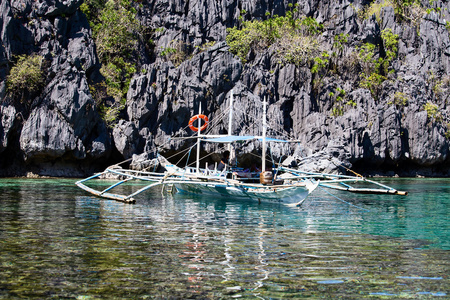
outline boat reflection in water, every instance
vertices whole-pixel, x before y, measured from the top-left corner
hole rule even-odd
[[[182,286],[194,294],[201,295],[207,290],[216,291],[220,287],[220,295],[263,296],[299,295],[310,296],[318,291],[326,291],[334,295],[386,293],[386,285],[372,283],[377,280],[390,282],[388,292],[398,295],[408,288],[417,287],[417,279],[396,278],[398,274],[408,274],[412,277],[423,268],[422,250],[413,250],[425,246],[425,241],[378,236],[377,228],[386,227],[394,233],[402,227],[402,215],[392,215],[393,211],[411,211],[407,199],[398,202],[393,195],[386,201],[382,202],[367,198],[359,202],[349,199],[355,206],[345,205],[322,191],[300,208],[268,203],[256,203],[250,200],[240,200],[202,196],[188,196],[184,194],[152,194],[152,200],[138,199],[138,204],[133,206],[134,216],[126,209],[118,220],[125,218],[140,219],[139,215],[152,225],[146,228],[150,233],[159,232],[158,240],[151,240],[148,250],[162,249],[160,255],[170,257],[167,263],[161,263],[170,270],[178,272],[178,276],[170,277],[174,286]],[[421,285],[422,292],[443,292],[445,270],[427,259],[431,266],[421,277],[443,278]],[[428,254],[441,263],[449,256],[444,252],[428,250]],[[101,201],[112,210],[122,210],[123,206],[117,202]],[[345,286],[346,292],[341,291],[334,285]],[[416,292],[408,292],[412,298]],[[391,265],[385,262],[396,261]]]

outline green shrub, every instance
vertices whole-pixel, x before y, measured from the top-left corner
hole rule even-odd
[[[376,45],[370,43],[366,43],[358,48],[358,60],[362,70],[360,76],[361,80],[360,83],[360,87],[367,88],[375,99],[377,98],[377,95],[382,83],[386,78],[380,74],[379,75],[380,66],[382,63],[382,59],[377,57],[375,53]]]
[[[160,53],[161,56],[170,56],[171,54],[175,54],[177,50],[175,48],[169,47],[167,47],[163,49]]]
[[[173,40],[168,47],[164,48],[160,53],[160,55],[171,61],[176,67],[178,66],[189,58],[189,45],[188,45],[182,41],[178,40]]]
[[[115,104],[111,106],[106,107],[108,106],[103,105],[99,107],[100,114],[102,118],[108,127],[113,128],[116,123],[118,122],[118,118],[120,114],[121,111],[125,108],[125,104]]]
[[[235,27],[227,29],[227,33],[226,42],[230,48],[230,52],[236,55],[240,58],[243,63],[246,63],[248,54],[253,47],[256,50],[261,50],[270,46],[269,40],[270,39],[267,33],[266,23],[258,20],[252,21],[244,21],[242,25],[242,30]]]
[[[376,57],[375,48],[376,50],[376,45],[370,43],[366,43],[361,46],[356,48],[358,52],[358,62],[361,68],[362,73],[365,74],[370,74],[374,72],[378,72],[378,67],[379,69],[380,62]]]
[[[197,49],[198,49],[199,52],[203,52],[207,50],[215,45],[216,41],[209,41],[211,42],[207,42],[199,46],[194,47]]]
[[[362,70],[360,76],[361,80],[360,83],[360,87],[366,88],[370,90],[373,97],[377,100],[378,93],[384,80],[387,80],[386,76],[389,72],[389,68],[393,60],[397,57],[398,45],[398,35],[392,33],[392,29],[384,29],[381,34],[385,54],[383,58],[376,54],[377,47],[378,46],[367,42],[358,48],[358,60]]]
[[[344,113],[344,111],[342,107],[340,106],[334,106],[332,109],[331,116],[335,117],[340,116],[342,116]]]
[[[17,57],[17,61],[11,69],[6,81],[7,91],[11,97],[18,99],[21,103],[26,102],[26,98],[30,97],[41,89],[44,83],[45,77],[42,68],[43,57],[36,55],[22,55]]]
[[[386,7],[390,6],[395,8],[396,5],[393,0],[384,0],[380,1],[375,1],[370,4],[370,5],[360,12],[360,17],[364,19],[368,19],[373,15],[375,15],[376,19],[380,24],[381,22],[381,10],[385,7]]]
[[[305,18],[300,19],[301,28],[306,31],[309,35],[315,35],[319,34],[323,31],[324,27],[323,24],[318,23],[317,20],[311,17],[303,17]]]
[[[105,78],[106,82],[107,95],[112,96],[115,100],[115,101],[120,103],[125,104],[126,100],[126,96],[131,79],[132,75],[136,72],[134,65],[125,61],[120,57],[113,59],[106,64],[103,64],[100,71]]]
[[[386,77],[377,73],[372,73],[369,75],[363,74],[360,75],[362,79],[360,83],[360,86],[369,90],[374,98],[375,99],[377,99],[377,96],[381,88],[382,83],[386,80]]]
[[[448,96],[449,98],[448,91],[450,87],[450,75],[439,76],[435,75],[432,71],[429,71],[429,76],[427,80],[428,84],[431,86],[434,93],[437,101],[443,101],[447,102]]]
[[[393,101],[390,103],[388,104],[394,104],[394,105],[402,107],[407,105],[408,104],[408,100],[406,94],[402,92],[396,91],[393,97]]]
[[[363,19],[367,19],[374,15],[375,15],[377,22],[381,23],[381,10],[385,7],[389,6],[394,8],[395,15],[397,16],[399,20],[406,20],[411,22],[415,25],[418,25],[422,16],[425,12],[425,10],[422,6],[420,0],[378,0],[373,2],[368,6],[362,10],[358,11],[358,15]]]
[[[312,69],[311,67],[311,72],[314,74],[319,72],[322,69],[326,68],[329,62],[329,55],[327,52],[323,52],[320,56],[318,56],[313,59],[314,63]]]
[[[137,33],[139,30],[139,24],[136,18],[136,12],[134,8],[130,6],[130,3],[123,1],[109,0],[101,12],[99,18],[99,23],[94,26],[94,35],[96,40],[97,50],[99,57],[102,61],[107,60],[112,57],[120,56],[125,57],[130,56],[131,52],[135,49],[137,42]]]
[[[293,64],[297,66],[306,66],[313,62],[314,58],[320,56],[320,45],[315,37],[311,36],[291,35],[287,35],[276,42],[277,55],[281,64],[289,63]]]
[[[80,5],[80,10],[85,14],[89,21],[92,28],[97,24],[100,22],[99,17],[107,1],[108,0],[86,0]]]
[[[439,107],[435,104],[431,103],[433,102],[428,101],[424,106],[424,110],[427,112],[427,116],[429,119],[433,119],[438,122],[442,120],[442,116],[440,112],[439,111]]]
[[[397,57],[398,47],[398,36],[397,34],[393,34],[391,29],[389,27],[388,29],[384,29],[381,33],[381,37],[383,42],[385,53],[385,57],[383,58],[382,65],[383,70],[384,74],[388,74],[388,68],[391,62]]]
[[[323,52],[318,56],[314,57],[313,60],[311,69],[311,73],[315,75],[315,79],[313,81],[313,88],[316,93],[317,94],[320,88],[322,81],[323,78],[327,75],[329,68],[328,68],[330,61],[330,56],[327,52]]]
[[[337,87],[339,88],[336,88],[336,93],[331,92],[329,95],[332,98],[334,98],[334,102],[331,113],[331,116],[335,117],[343,115],[345,111],[348,106],[352,107],[356,107],[357,105],[355,101],[351,99],[346,102],[345,103],[346,94],[345,90],[341,88]]]
[[[334,36],[334,41],[332,46],[331,61],[334,72],[338,72],[337,68],[340,62],[339,60],[342,59],[343,54],[344,46],[348,41],[348,39],[349,35],[341,33],[341,34]]]
[[[292,63],[298,65],[304,65],[320,54],[319,45],[315,36],[323,31],[323,25],[318,23],[314,18],[306,17],[299,19],[294,18],[295,7],[292,11],[288,11],[285,17],[275,16],[271,17],[267,13],[268,19],[263,21],[258,20],[248,21],[242,21],[241,28],[234,27],[227,29],[227,33],[226,42],[230,48],[230,52],[238,56],[244,64],[246,62],[248,54],[251,50],[259,52],[275,44],[275,49],[280,59],[280,63]]]

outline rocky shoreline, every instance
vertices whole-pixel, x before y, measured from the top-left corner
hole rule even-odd
[[[138,48],[139,65],[130,82],[125,105],[117,121],[109,128],[101,116],[92,92],[92,84],[102,80],[96,46],[88,20],[79,7],[84,1],[74,0],[62,2],[51,0],[39,1],[1,1],[0,12],[1,36],[0,59],[0,176],[26,176],[83,177],[158,146],[164,154],[192,146],[189,142],[167,142],[172,135],[192,135],[186,126],[190,117],[198,112],[199,103],[211,120],[226,110],[228,97],[233,90],[236,108],[235,122],[240,125],[232,134],[258,134],[248,116],[260,114],[261,108],[257,104],[262,96],[269,96],[268,116],[271,133],[299,140],[305,154],[323,153],[356,172],[371,176],[448,177],[450,173],[449,143],[450,119],[448,104],[450,78],[449,1],[422,1],[420,16],[415,22],[401,19],[390,5],[381,8],[379,14],[361,18],[360,13],[370,5],[364,1],[296,1],[298,8],[297,17],[310,16],[323,25],[323,32],[317,37],[324,50],[333,51],[333,38],[342,34],[348,36],[348,42],[344,44],[335,71],[324,73],[317,87],[318,76],[310,67],[288,63],[280,64],[275,46],[248,54],[246,63],[230,52],[230,47],[225,41],[228,28],[241,24],[240,14],[245,11],[244,20],[259,20],[267,18],[267,14],[284,16],[289,9],[288,1],[251,0],[246,2],[212,1],[144,1],[136,5],[138,22],[152,29],[152,49],[140,44]],[[390,71],[375,97],[369,88],[360,87],[361,65],[355,67],[351,61],[366,42],[381,46],[376,55],[383,56],[382,32],[387,29],[398,36],[398,52],[389,67]],[[7,91],[7,80],[15,55],[36,54],[44,58],[45,66],[45,83],[42,89],[27,102],[15,101]],[[177,40],[193,49],[183,61],[176,64],[161,53]],[[332,168],[320,159],[314,163],[316,168],[326,170]],[[225,133],[229,125],[224,121],[214,133]],[[341,93],[346,102],[340,106],[336,93]],[[256,153],[260,150],[249,146],[243,151]]]

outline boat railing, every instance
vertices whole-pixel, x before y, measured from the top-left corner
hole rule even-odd
[[[133,178],[142,180],[151,181],[157,180],[165,175],[163,173],[151,172],[135,170],[127,169],[122,169],[108,168],[102,173],[107,174],[105,173],[110,173],[122,176],[129,177],[133,177]]]
[[[182,169],[185,176],[186,175],[197,176],[202,177],[200,176],[219,177],[223,177],[225,178],[228,172],[225,170],[220,171],[215,169],[201,168],[198,169],[193,167],[186,167]]]

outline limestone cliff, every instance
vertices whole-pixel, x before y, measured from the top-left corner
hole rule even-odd
[[[292,9],[291,1],[274,0],[228,1],[188,1],[160,0],[135,3],[140,24],[151,30],[152,47],[138,46],[139,68],[132,78],[128,91],[125,108],[113,128],[108,128],[99,115],[90,85],[101,80],[100,67],[92,32],[86,17],[79,8],[83,1],[61,1],[2,0],[0,12],[1,35],[0,58],[0,175],[22,175],[31,172],[42,175],[79,176],[161,145],[168,152],[188,146],[188,142],[173,141],[167,144],[169,137],[175,134],[192,135],[186,127],[189,117],[197,113],[200,102],[204,113],[213,119],[227,109],[227,99],[233,89],[236,110],[234,134],[258,133],[251,116],[261,115],[261,98],[267,96],[269,100],[268,116],[270,133],[299,140],[301,145],[296,152],[305,155],[320,153],[365,173],[449,176],[449,118],[447,105],[450,80],[449,1],[423,1],[411,15],[401,17],[390,4],[383,6],[378,13],[361,18],[361,14],[372,4],[368,1],[296,1],[295,18],[310,17],[324,26],[317,38],[323,51],[334,52],[336,37],[345,36],[347,41],[336,54],[331,71],[320,74],[313,72],[311,64],[280,63],[278,48],[272,46],[248,53],[245,63],[231,52],[226,42],[227,29],[251,20],[264,20],[274,15],[283,16]],[[16,101],[7,93],[6,82],[15,55],[36,53],[45,59],[45,83],[42,89],[25,103]],[[365,42],[379,45],[375,54],[380,57],[386,56],[382,34],[387,29],[399,38],[395,59],[390,62],[389,71],[375,93],[370,87],[361,85],[361,72],[364,66],[355,63],[355,59]],[[182,45],[183,59],[172,60],[162,52],[166,49]],[[216,132],[227,132],[228,125],[226,119]],[[283,152],[282,148],[273,150],[276,156]],[[249,146],[245,151],[258,151]]]

